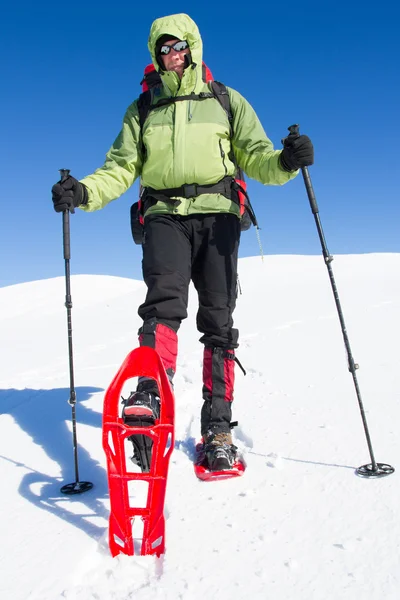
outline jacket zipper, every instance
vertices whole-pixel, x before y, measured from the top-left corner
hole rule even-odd
[[[220,138],[219,143],[220,151],[224,168],[225,170],[225,177],[227,174],[227,168],[225,162],[225,153],[222,146],[222,141]]]

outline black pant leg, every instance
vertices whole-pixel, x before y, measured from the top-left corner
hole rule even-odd
[[[180,218],[169,215],[155,215],[146,217],[144,227],[143,259],[142,264],[143,277],[147,287],[145,302],[138,308],[138,314],[145,321],[154,317],[157,322],[166,325],[177,332],[181,322],[187,315],[188,291],[191,273],[191,257],[192,253],[190,238],[184,223]]]
[[[197,316],[197,327],[203,335],[199,340],[205,344],[203,359],[203,388],[202,393],[204,402],[201,412],[201,432],[203,436],[212,433],[229,433],[232,416],[232,404],[234,392],[234,350],[238,345],[238,330],[234,328],[232,315],[236,304],[237,284],[237,270],[238,250],[240,239],[240,223],[235,215],[226,214],[206,215],[198,224],[194,238],[194,255],[192,267],[192,278],[199,296],[199,308]]]
[[[235,215],[228,214],[204,215],[203,219],[198,221],[194,238],[194,249],[192,269],[192,279],[199,296],[199,308],[197,316],[197,328],[203,334],[200,340],[206,346],[213,346],[233,349],[238,346],[238,331],[233,328],[233,320],[232,315],[236,304],[237,286],[237,271],[238,251],[240,239],[240,222]]]

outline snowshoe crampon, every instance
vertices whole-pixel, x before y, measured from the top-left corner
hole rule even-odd
[[[150,554],[159,556],[165,552],[165,529],[164,506],[169,462],[174,446],[174,398],[168,378],[160,358],[154,349],[143,346],[132,351],[127,357],[111,383],[105,395],[103,417],[103,447],[106,455],[110,501],[109,536],[109,545],[112,557],[121,553],[131,555],[138,553],[142,555]],[[127,380],[139,376],[144,376],[154,379],[160,392],[160,401],[161,405],[160,418],[144,426],[131,425],[119,416],[119,405],[123,385]],[[125,450],[126,439],[133,437],[137,439],[145,438],[145,447],[146,465],[141,463],[142,473],[128,471]],[[128,487],[135,481],[147,482],[148,486],[146,505],[132,506]],[[135,519],[143,522],[139,548],[133,537],[133,530]]]
[[[243,457],[237,454],[231,468],[222,470],[210,470],[208,463],[203,440],[201,440],[196,446],[195,454],[194,469],[196,476],[201,480],[208,481],[228,479],[240,476],[245,472],[246,466]]]

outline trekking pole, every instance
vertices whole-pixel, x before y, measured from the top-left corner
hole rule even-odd
[[[370,464],[363,465],[356,469],[356,473],[363,477],[381,477],[393,473],[395,469],[390,465],[383,463],[377,463],[375,460],[370,436],[356,373],[359,365],[355,363],[352,353],[337,289],[331,264],[333,257],[328,250],[319,215],[319,211],[309,172],[306,166],[301,169],[311,209],[315,220],[325,262],[327,267],[338,314],[348,359],[348,367],[353,379],[358,401],[371,460]],[[295,136],[299,136],[299,125],[293,125],[288,128],[291,135]]]
[[[65,263],[66,294],[65,301],[65,305],[67,310],[69,360],[70,394],[69,403],[72,409],[72,427],[74,456],[75,474],[75,482],[64,485],[61,489],[62,493],[69,495],[79,494],[92,489],[93,483],[85,481],[79,481],[78,456],[77,438],[76,417],[76,393],[74,385],[73,351],[72,340],[72,323],[71,314],[72,304],[70,280],[70,230],[69,209],[63,210],[63,247]],[[65,181],[69,176],[70,170],[66,169],[60,169],[61,179],[61,183]]]

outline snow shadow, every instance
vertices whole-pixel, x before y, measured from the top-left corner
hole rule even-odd
[[[175,440],[174,449],[181,451],[188,456],[191,461],[194,461],[196,454],[196,439],[193,437],[189,437],[184,440]]]
[[[105,470],[96,459],[92,457],[82,444],[83,435],[79,425],[86,425],[98,429],[98,444],[101,448],[102,414],[87,407],[83,403],[93,395],[104,390],[94,387],[76,387],[77,402],[76,407],[79,477],[80,481],[90,481],[95,485],[92,490],[79,495],[67,496],[59,492],[62,485],[75,482],[75,466],[71,423],[70,388],[63,388],[46,390],[36,389],[0,389],[0,414],[10,414],[18,426],[30,436],[35,444],[41,447],[50,459],[58,464],[61,472],[60,476],[53,477],[36,469],[29,456],[29,442],[26,446],[27,452],[26,464],[16,460],[11,456],[1,458],[29,471],[22,476],[18,492],[30,502],[79,528],[98,541],[107,528],[102,519],[108,519],[108,511],[105,506],[108,499],[107,475]]]

